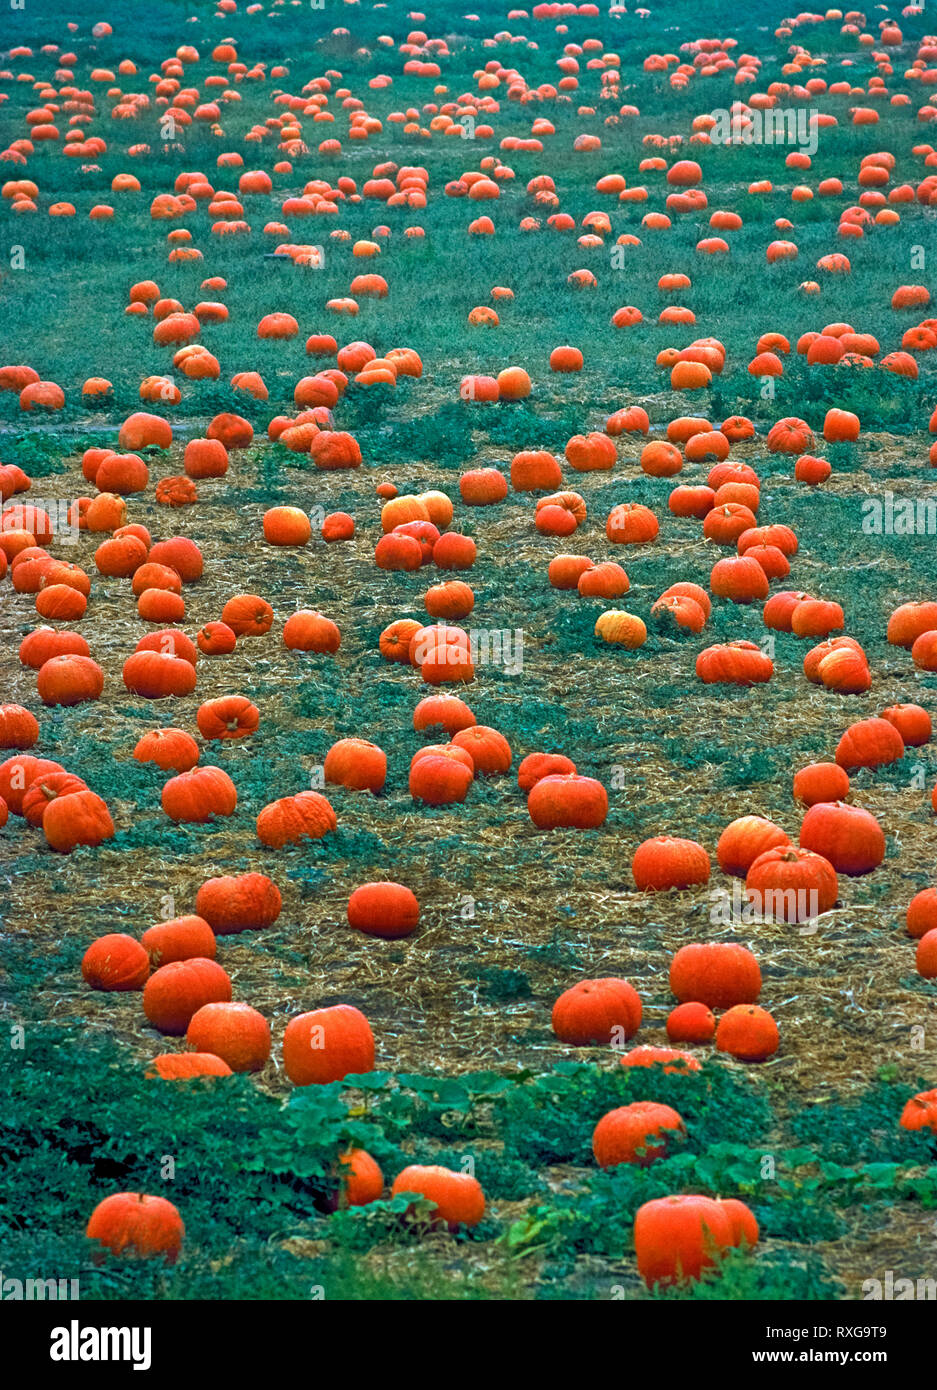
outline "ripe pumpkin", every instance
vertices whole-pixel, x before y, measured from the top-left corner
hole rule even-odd
[[[382,1195],[384,1188],[383,1174],[376,1160],[366,1150],[354,1148],[339,1156],[338,1166],[339,1187],[332,1197],[329,1204],[332,1209],[345,1209],[352,1206],[363,1206],[379,1199]]]
[[[560,1041],[576,1046],[603,1045],[625,1041],[637,1033],[642,1017],[642,1006],[640,998],[633,986],[625,980],[612,977],[579,981],[560,995],[553,1006],[551,1022],[554,1033]]]
[[[455,1172],[437,1165],[410,1165],[401,1171],[395,1179],[391,1189],[392,1198],[405,1193],[418,1195],[435,1206],[435,1220],[447,1224],[452,1231],[460,1226],[472,1227],[480,1223],[485,1211],[485,1197],[478,1180],[469,1174]]]
[[[90,656],[75,654],[51,656],[39,669],[37,676],[37,692],[45,705],[71,706],[98,699],[102,693],[104,684],[104,671]]]
[[[779,1045],[779,1035],[776,1023],[770,1013],[764,1009],[754,1005],[741,1004],[731,1008],[720,1018],[716,1033],[716,1046],[718,1050],[728,1053],[739,1060],[749,1062],[763,1061],[775,1053]]]
[[[416,755],[411,762],[408,785],[411,797],[431,805],[446,805],[463,802],[474,777],[474,764],[469,754],[454,745],[443,747],[437,746],[423,751],[423,755]]]
[[[20,705],[0,705],[0,748],[32,748],[39,736],[39,724],[36,716]]]
[[[100,937],[90,945],[83,956],[81,968],[83,978],[92,989],[104,991],[131,991],[143,988],[150,974],[150,961],[145,946],[127,934],[111,933]]]
[[[912,899],[907,909],[906,920],[908,934],[913,938],[919,939],[932,930],[937,929],[937,889],[927,888],[917,893]]]
[[[66,772],[61,764],[52,760],[39,758],[31,754],[25,753],[13,756],[0,764],[0,794],[11,813],[15,815],[22,815],[23,800],[26,792],[35,780],[43,776]]]
[[[721,1204],[713,1199],[692,1194],[681,1194],[655,1199],[645,1203],[637,1210],[634,1223],[634,1241],[638,1270],[646,1285],[651,1288],[658,1284],[671,1285],[698,1279],[703,1271],[714,1266],[722,1252],[734,1244],[732,1223]]]
[[[918,939],[915,957],[915,963],[917,971],[923,978],[930,979],[937,977],[937,930],[930,930]]]
[[[79,845],[96,846],[114,835],[115,827],[106,804],[100,796],[85,788],[62,795],[49,802],[42,817],[42,828],[50,848],[63,853],[69,853]]]
[[[38,670],[49,660],[58,656],[74,655],[89,656],[88,644],[77,634],[41,626],[26,636],[18,649],[20,660],[25,665]],[[20,715],[8,722],[11,717],[0,714],[0,746],[11,747],[21,746],[18,742],[2,742],[6,738],[22,739],[31,727]],[[0,710],[17,711],[22,707],[14,705],[4,705]],[[21,745],[29,747],[31,743]]]
[[[184,731],[173,728],[159,728],[151,731],[141,737],[134,748],[134,759],[140,762],[153,762],[163,771],[185,772],[191,770],[199,761],[200,751],[194,738]]]
[[[760,919],[795,923],[811,920],[834,907],[838,894],[838,881],[835,869],[827,858],[810,850],[787,845],[770,849],[758,857],[749,868],[746,878],[746,894],[753,909]]]
[[[305,791],[292,796],[279,799],[265,806],[257,817],[256,832],[261,842],[271,848],[281,848],[285,845],[300,842],[303,838],[318,839],[337,828],[337,818],[331,805],[325,797],[313,791]]]
[[[390,939],[398,939],[411,935],[418,925],[420,909],[418,900],[411,890],[402,884],[391,882],[376,882],[360,885],[350,896],[347,908],[349,925],[365,934]]]
[[[669,1014],[666,1021],[666,1029],[668,1040],[675,1043],[705,1044],[711,1042],[715,1034],[715,1019],[711,1010],[703,1003],[695,1001],[677,1005]]]
[[[94,1208],[86,1229],[86,1237],[118,1256],[133,1258],[161,1258],[168,1264],[174,1264],[181,1250],[185,1232],[184,1224],[176,1207],[164,1198],[136,1193],[119,1193],[106,1198]]]
[[[146,1018],[158,1031],[175,1036],[184,1035],[193,1016],[205,1004],[217,1002],[230,1002],[232,993],[231,979],[215,960],[197,957],[170,962],[159,967],[147,980],[143,994],[143,1007]]]
[[[744,879],[755,859],[769,849],[790,845],[789,837],[779,826],[762,816],[748,815],[731,822],[722,833],[717,845],[717,860],[723,872]]]
[[[363,739],[349,738],[340,740],[329,749],[324,762],[324,776],[326,782],[357,790],[368,790],[375,794],[381,791],[386,781],[387,763],[386,754],[375,744]]]
[[[696,661],[696,674],[706,684],[722,683],[748,686],[769,681],[774,669],[772,660],[753,643],[746,640],[738,640],[732,642],[714,645],[701,652]]]
[[[200,732],[206,740],[231,740],[246,737],[255,732],[259,726],[260,716],[258,709],[250,700],[242,696],[232,695],[208,701],[202,704],[196,714],[196,721]]]
[[[627,1067],[650,1068],[660,1066],[664,1074],[686,1074],[700,1071],[700,1062],[687,1052],[677,1049],[644,1045],[632,1049],[621,1057],[621,1065]]]
[[[337,1005],[308,1012],[291,1019],[285,1030],[283,1040],[283,1062],[287,1076],[294,1085],[325,1084],[342,1079],[349,1074],[364,1074],[373,1070],[375,1053],[374,1038],[368,1021],[358,1009],[348,1005]]]
[[[267,876],[259,873],[248,873],[240,876],[225,876],[210,878],[201,885],[196,896],[196,911],[210,926],[217,935],[235,934],[248,929],[261,929],[271,925],[278,919],[282,905],[280,890]]]
[[[702,846],[690,840],[660,836],[646,840],[639,846],[632,859],[632,874],[639,891],[661,891],[671,889],[681,889],[708,883],[711,869],[709,855]]]
[[[46,809],[52,801],[58,797],[87,789],[86,783],[81,779],[67,772],[46,774],[34,780],[27,789],[22,800],[21,813],[26,822],[33,827],[42,825]]]
[[[266,1019],[255,1009],[245,1003],[223,1002],[212,1002],[204,1005],[193,1014],[186,1031],[186,1042],[197,1052],[210,1053],[221,1057],[234,1072],[261,1071],[269,1059],[271,1047],[270,1029]]]
[[[575,764],[565,755],[549,753],[533,753],[526,756],[519,765],[518,774],[518,788],[528,794],[534,785],[545,776],[576,774]]]
[[[592,1150],[597,1163],[603,1169],[625,1163],[645,1167],[669,1154],[672,1146],[669,1141],[675,1136],[682,1138],[687,1133],[684,1123],[678,1112],[668,1105],[645,1101],[639,1101],[614,1109],[602,1117],[596,1126],[592,1138]]]
[[[900,735],[906,747],[922,746],[930,741],[932,734],[932,724],[930,714],[918,704],[900,704],[892,706],[882,711],[881,718],[892,724]]]
[[[870,718],[853,724],[843,734],[837,746],[835,757],[836,763],[848,771],[858,768],[874,768],[898,761],[903,757],[905,745],[900,733],[893,723],[883,718]]]
[[[801,827],[800,846],[826,858],[837,872],[855,876],[870,872],[882,862],[885,856],[885,838],[881,827],[873,815],[864,809],[839,802],[823,802],[812,806],[807,812]]]
[[[691,943],[679,949],[671,961],[669,980],[672,992],[680,1003],[693,1002],[720,1009],[755,1002],[761,990],[761,973],[757,960],[751,951],[739,944],[727,942]]]
[[[340,646],[341,636],[338,626],[322,614],[313,610],[303,609],[291,615],[284,626],[283,639],[285,646],[291,650],[329,654],[334,654]]]
[[[487,726],[475,724],[468,728],[457,732],[452,737],[452,742],[456,746],[464,749],[471,757],[476,775],[491,776],[507,773],[510,769],[512,758],[511,749],[506,739],[496,730]]]
[[[147,699],[161,699],[169,696],[182,697],[192,693],[196,684],[196,673],[193,664],[180,656],[172,655],[165,651],[144,649],[136,652],[124,662],[122,676],[126,689]]]
[[[197,958],[215,959],[217,949],[215,935],[207,921],[199,915],[187,915],[155,924],[144,932],[141,940],[152,965],[156,967],[175,961]]]
[[[220,1057],[206,1053],[164,1053],[155,1057],[146,1073],[147,1079],[186,1080],[196,1077],[229,1076],[233,1074],[232,1070]]]
[[[926,1128],[937,1133],[937,1089],[919,1093],[909,1099],[904,1108],[900,1120],[900,1127],[914,1132]]]
[[[602,784],[594,779],[573,773],[562,775],[550,774],[538,779],[528,794],[528,811],[535,825],[540,829],[554,830],[559,828],[596,829],[604,823],[608,814],[608,796]]]
[[[594,635],[607,643],[621,645],[633,650],[643,645],[647,638],[646,626],[641,618],[622,610],[610,610],[600,615],[595,625]]]
[[[211,766],[201,766],[179,774],[165,782],[161,797],[163,811],[175,822],[204,823],[218,816],[233,815],[237,805],[237,791],[230,777],[222,769]]]
[[[234,633],[236,637],[247,636],[255,637],[265,635],[272,626],[274,614],[270,604],[256,595],[242,594],[227,601],[222,610],[221,619]]]

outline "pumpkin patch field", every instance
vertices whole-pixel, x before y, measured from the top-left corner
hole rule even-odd
[[[0,25],[0,952],[0,1280],[78,1279],[83,1299],[839,1301],[937,1297],[937,276],[937,22],[926,5],[801,13],[736,3],[584,4],[321,3],[52,0],[9,12]]]

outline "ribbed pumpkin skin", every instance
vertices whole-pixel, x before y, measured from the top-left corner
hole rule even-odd
[[[836,749],[835,762],[848,771],[858,768],[873,768],[897,761],[903,757],[905,749],[904,741],[896,726],[884,718],[872,718],[852,724],[843,734]]]
[[[197,958],[214,959],[217,951],[215,935],[208,923],[200,916],[192,914],[158,923],[143,933],[142,944],[148,953],[154,968],[175,961]]]
[[[193,1016],[204,1004],[215,1002],[230,1002],[232,990],[231,981],[226,972],[213,960],[202,958],[193,958],[163,965],[150,977],[144,989],[143,1000],[144,1013],[151,1024],[161,1032],[174,1036],[184,1035]]]
[[[146,949],[140,942],[124,933],[112,933],[100,937],[89,946],[82,960],[82,976],[92,989],[107,991],[132,991],[143,988],[150,974],[150,964]]]
[[[233,1074],[232,1069],[220,1057],[207,1053],[193,1053],[176,1054],[172,1053],[160,1054],[155,1057],[146,1073],[147,1077],[151,1079],[157,1078],[165,1080],[184,1080],[196,1077],[228,1076]]]
[[[149,731],[139,739],[134,749],[134,758],[141,762],[152,762],[163,771],[185,772],[190,770],[199,762],[200,750],[194,738],[183,730],[171,728],[163,728]]]
[[[338,1005],[308,1012],[292,1019],[285,1029],[283,1040],[283,1062],[287,1076],[295,1085],[324,1084],[343,1079],[347,1074],[363,1074],[373,1070],[375,1051],[373,1034],[366,1018],[358,1009],[348,1005]]]
[[[244,738],[256,731],[260,721],[260,715],[256,706],[246,697],[234,695],[204,702],[196,713],[196,721],[200,732],[205,739],[223,741]]]
[[[230,816],[237,807],[237,793],[234,785],[227,773],[216,767],[205,766],[194,768],[167,781],[163,788],[161,799],[162,808],[172,820],[178,822],[203,823],[217,816]]]
[[[574,828],[579,829],[595,829],[603,824],[608,814],[608,797],[604,787],[597,780],[575,774],[562,775],[548,775],[536,781],[528,796],[528,811],[535,825],[540,829]]]
[[[836,871],[851,876],[859,876],[876,868],[885,858],[885,838],[881,827],[875,817],[864,809],[839,802],[824,802],[813,806],[807,812],[801,825],[800,846],[826,858]]]
[[[418,900],[411,890],[404,885],[392,882],[376,882],[363,885],[354,890],[348,902],[347,913],[349,924],[354,928],[368,935],[391,939],[398,939],[411,935],[418,925],[420,909]]]
[[[746,947],[733,943],[690,943],[678,951],[671,962],[669,979],[671,990],[680,1003],[699,1002],[713,1009],[729,1008],[737,1004],[755,1002],[761,990],[761,972],[756,958]]]
[[[193,1015],[186,1032],[187,1043],[197,1052],[212,1053],[222,1058],[234,1072],[252,1072],[261,1070],[269,1059],[271,1046],[270,1027],[263,1015],[246,1003],[214,1002],[203,1006]]]
[[[42,825],[46,811],[51,802],[60,796],[87,789],[86,783],[69,772],[49,774],[32,782],[24,795],[21,809],[24,818],[29,825],[36,827]]]
[[[717,1201],[701,1196],[686,1194],[655,1199],[640,1206],[634,1218],[634,1240],[638,1270],[649,1288],[659,1283],[667,1285],[697,1279],[703,1271],[716,1263],[720,1252],[734,1244],[732,1222]]]
[[[199,889],[196,899],[196,912],[206,920],[217,935],[235,934],[245,930],[266,928],[278,919],[282,905],[282,898],[278,888],[265,874],[249,873],[238,876],[222,876],[206,880]]]
[[[158,699],[170,696],[181,697],[192,693],[196,684],[196,673],[192,664],[180,657],[149,650],[143,650],[135,653],[126,660],[123,667],[123,681],[128,690],[147,699]]]
[[[44,704],[50,705],[71,706],[84,702],[98,699],[104,688],[104,673],[101,667],[89,657],[78,654],[65,654],[51,657],[39,669],[37,676],[37,691]]]
[[[600,1167],[605,1168],[624,1163],[645,1167],[668,1153],[667,1132],[677,1135],[685,1134],[684,1122],[678,1112],[668,1105],[642,1101],[619,1107],[607,1113],[596,1125],[592,1139],[593,1154]]]
[[[409,1165],[395,1178],[391,1191],[392,1197],[405,1192],[416,1193],[436,1205],[436,1219],[454,1228],[460,1225],[473,1226],[480,1222],[485,1213],[485,1200],[483,1191],[477,1180],[468,1174],[454,1172],[438,1165]]]
[[[386,754],[374,743],[358,738],[341,739],[329,749],[324,762],[325,782],[341,785],[354,790],[367,790],[376,794],[381,791],[386,781],[387,765]]]
[[[164,1198],[134,1193],[121,1193],[108,1197],[94,1209],[86,1229],[86,1237],[99,1242],[114,1254],[130,1257],[163,1257],[167,1263],[174,1263],[180,1252],[185,1232],[183,1221],[175,1206]]]
[[[704,848],[694,841],[661,836],[642,842],[632,859],[632,872],[637,888],[641,891],[665,891],[671,889],[682,889],[707,883],[711,872],[709,857]]]
[[[744,878],[755,859],[768,850],[783,845],[790,844],[789,837],[780,827],[764,817],[753,815],[739,818],[728,825],[720,837],[717,847],[717,859],[722,872]]]
[[[767,920],[795,922],[805,921],[833,908],[838,896],[838,881],[836,871],[826,858],[803,848],[781,846],[766,852],[753,862],[746,877],[746,893],[756,913]]]
[[[594,1045],[607,1045],[618,1038],[626,1040],[637,1032],[642,1019],[642,1004],[636,990],[628,981],[612,977],[580,981],[560,995],[553,1007],[551,1019],[553,1031],[560,1041],[577,1046]]]
[[[49,802],[42,819],[42,828],[49,846],[54,850],[68,854],[79,845],[96,846],[114,835],[115,827],[107,807],[103,799],[90,790],[84,789],[65,794]]]
[[[533,786],[544,777],[552,775],[568,775],[576,773],[576,767],[572,760],[562,754],[542,753],[531,753],[525,757],[519,765],[517,782],[519,790],[528,794]]]
[[[318,839],[337,828],[337,816],[328,800],[317,792],[307,791],[291,797],[282,798],[267,805],[258,815],[256,825],[257,834],[262,843],[271,848],[280,848],[287,844],[298,842],[305,838]]]
[[[329,1203],[332,1210],[345,1209],[350,1206],[362,1206],[379,1199],[384,1192],[384,1179],[382,1171],[375,1159],[363,1149],[357,1148],[340,1155],[337,1167],[339,1186]]]

